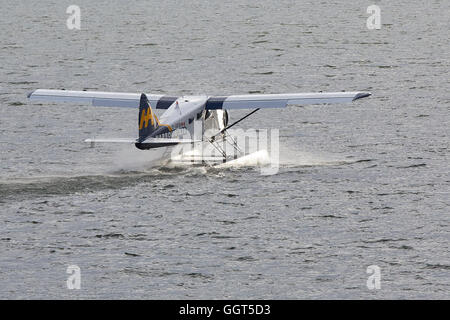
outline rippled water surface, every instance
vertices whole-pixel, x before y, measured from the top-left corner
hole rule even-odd
[[[292,298],[449,298],[450,275],[449,232],[449,129],[450,125],[448,1],[375,1],[381,8],[382,30],[366,29],[368,1],[228,1],[166,2],[152,1],[75,1],[81,7],[81,31],[66,29],[66,8],[74,1],[1,1],[0,11],[0,265],[0,298]],[[165,166],[152,161],[156,154],[118,145],[91,148],[81,141],[92,136],[135,137],[137,111],[46,103],[30,104],[25,95],[36,88],[145,92],[168,94],[231,94],[358,90],[371,91],[374,96],[348,105],[312,106],[260,111],[241,124],[243,128],[280,129],[281,167],[276,175],[263,176],[257,167],[218,168]],[[67,265],[79,265],[83,282],[79,291],[66,289]],[[372,264],[381,267],[381,290],[368,290],[366,268]],[[232,120],[244,115],[244,111],[233,111]]]

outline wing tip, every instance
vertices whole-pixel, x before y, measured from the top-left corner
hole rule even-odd
[[[353,101],[364,98],[371,96],[373,94],[370,92],[361,92],[357,93],[353,99]]]
[[[36,90],[34,90],[32,91],[27,94],[27,98],[30,99],[32,95]]]

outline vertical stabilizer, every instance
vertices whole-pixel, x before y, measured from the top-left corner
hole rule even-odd
[[[143,141],[153,133],[159,126],[158,122],[154,114],[151,106],[145,94],[141,94],[140,100],[138,125],[139,127],[139,141]]]

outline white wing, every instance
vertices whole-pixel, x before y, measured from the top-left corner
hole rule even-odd
[[[206,103],[206,110],[227,109],[268,108],[283,108],[290,104],[297,104],[301,105],[318,104],[345,103],[370,96],[370,92],[335,92],[333,93],[305,93],[283,94],[258,94],[209,97]],[[36,101],[71,102],[76,103],[90,104],[94,106],[119,107],[138,108],[141,94],[137,93],[102,92],[84,91],[55,90],[41,89],[37,89],[29,94],[28,99]],[[147,94],[150,104],[157,109],[168,109],[179,97],[161,95]]]
[[[342,103],[351,102],[358,99],[367,97],[372,94],[368,92],[332,92],[328,93],[305,93],[283,94],[263,94],[237,95],[218,97],[210,97],[207,102],[206,109],[212,110],[219,109],[235,109],[258,108],[283,108],[290,104],[306,105],[311,104],[321,104]]]
[[[30,100],[39,101],[64,102],[68,102],[86,104],[90,104],[94,106],[119,107],[138,108],[141,94],[137,93],[100,92],[86,91],[54,90],[42,89],[38,89],[27,95]],[[150,104],[157,109],[166,109],[179,97],[174,97],[161,95],[147,94]]]

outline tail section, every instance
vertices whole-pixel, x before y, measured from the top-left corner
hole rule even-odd
[[[92,147],[96,142],[103,143],[117,143],[134,144],[138,149],[145,150],[154,148],[174,146],[174,145],[201,142],[201,140],[183,139],[175,139],[171,138],[172,127],[168,124],[161,124],[153,111],[146,94],[141,94],[139,108],[139,120],[138,118],[139,135],[139,139],[125,139],[121,138],[107,139],[99,138],[101,139],[86,139],[85,142],[91,143]]]
[[[140,98],[139,113],[139,118],[138,122],[139,128],[139,142],[143,141],[153,133],[159,126],[159,122],[154,114],[146,95],[142,93]]]

